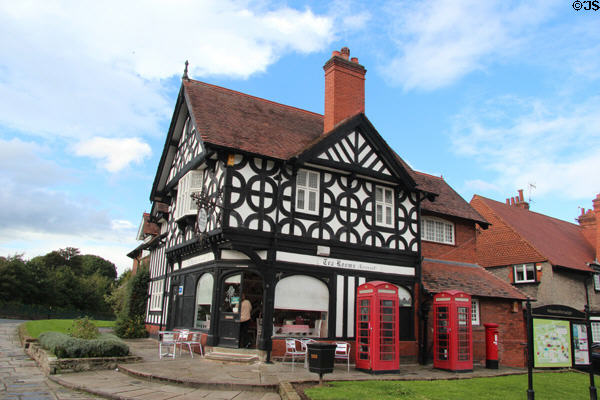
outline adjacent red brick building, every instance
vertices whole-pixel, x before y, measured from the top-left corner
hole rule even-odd
[[[422,343],[427,346],[426,354],[431,355],[433,330],[432,325],[431,299],[434,294],[448,290],[459,290],[472,295],[473,359],[475,363],[485,363],[485,323],[499,323],[499,356],[501,365],[520,367],[525,366],[524,349],[526,334],[521,303],[527,297],[521,292],[476,264],[476,238],[478,229],[483,230],[488,229],[489,222],[474,209],[441,178],[421,173],[415,173],[414,178],[421,186],[439,194],[434,202],[426,200],[422,205],[422,254],[424,258],[422,265],[422,279],[424,290],[427,295],[424,311],[429,310],[427,318],[422,318],[422,322],[425,326]],[[430,235],[427,223],[434,227],[434,235]]]
[[[600,284],[597,273],[600,244],[600,232],[597,228],[600,220],[600,195],[593,200],[594,210],[583,210],[577,224],[571,223],[531,211],[520,190],[518,196],[508,199],[503,203],[476,194],[469,203],[492,224],[487,230],[479,229],[476,246],[477,262],[499,278],[516,287],[534,300],[533,307],[552,304],[559,304],[582,310],[586,304],[590,305],[592,312],[600,312]],[[599,341],[600,323],[593,323],[594,341]]]

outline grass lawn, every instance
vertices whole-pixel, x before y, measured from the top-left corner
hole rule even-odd
[[[48,331],[54,331],[63,333],[68,334],[73,322],[73,319],[52,319],[48,320],[41,320],[29,321],[25,323],[26,329],[31,337],[38,338],[41,333]],[[115,325],[115,321],[99,321],[93,320],[94,324],[98,327],[112,327]]]
[[[527,382],[527,374],[489,378],[480,378],[442,381],[368,381],[334,382],[326,385],[305,390],[305,394],[313,400],[366,400],[370,399],[379,400],[397,399],[408,400],[463,400],[467,399],[478,400],[521,400],[526,399]],[[535,373],[533,377],[535,396],[536,400],[551,400],[558,399],[580,400],[589,399],[589,375],[571,372],[563,373]],[[600,384],[600,379],[596,379],[596,385]]]

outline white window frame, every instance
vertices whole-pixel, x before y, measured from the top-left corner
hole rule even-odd
[[[386,187],[382,186],[375,186],[375,225],[379,226],[390,227],[394,227],[394,192],[393,188]],[[381,191],[382,195],[380,201],[378,198],[378,192]],[[381,210],[381,221],[379,221],[379,215],[379,210]],[[388,203],[388,199],[391,200]]]
[[[296,178],[296,186],[295,209],[300,212],[317,215],[319,214],[320,172],[304,169],[299,169]],[[310,194],[314,194],[314,210],[309,209],[310,201]],[[305,185],[301,184],[299,178],[301,174],[306,174]],[[316,181],[316,185],[310,185],[312,175]]]
[[[594,273],[593,275],[594,289],[596,292],[600,291],[600,275],[599,273]]]
[[[178,182],[177,198],[176,199],[175,220],[179,220],[183,217],[190,215],[195,215],[197,211],[197,206],[195,201],[191,197],[191,193],[200,191],[202,188],[204,170],[193,170],[186,173]]]
[[[535,264],[531,263],[524,263],[526,264],[521,264],[513,265],[513,269],[514,283],[535,283],[536,281],[536,268]],[[527,266],[531,266],[533,270],[533,275],[532,279],[528,279],[527,276]],[[518,275],[517,273],[520,268],[523,273],[523,275],[524,279],[518,279]]]
[[[158,311],[162,310],[162,303],[163,293],[162,291],[164,280],[159,280],[151,282],[151,287],[152,289],[151,294],[150,307],[150,311]]]
[[[478,299],[472,298],[471,301],[471,324],[474,325],[480,325],[480,304]]]
[[[451,245],[455,245],[455,229],[453,223],[440,218],[430,217],[421,217],[421,239],[426,241]]]

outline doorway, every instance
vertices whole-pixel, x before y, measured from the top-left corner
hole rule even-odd
[[[222,282],[219,310],[218,345],[223,347],[238,348],[242,346],[249,348],[256,348],[261,331],[261,324],[263,309],[263,279],[256,273],[249,271],[239,273],[227,276]],[[244,298],[251,303],[250,320],[243,326],[240,320],[242,311],[242,303]]]

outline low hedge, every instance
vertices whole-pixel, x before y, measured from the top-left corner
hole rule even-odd
[[[101,357],[114,357],[127,356],[129,353],[129,346],[113,334],[102,334],[99,338],[90,340],[75,338],[60,332],[44,332],[39,337],[39,343],[45,349],[50,351],[60,358],[78,358]]]

